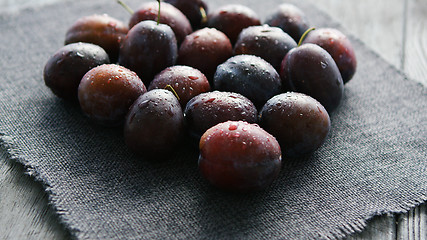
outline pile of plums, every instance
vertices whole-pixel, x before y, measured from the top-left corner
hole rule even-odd
[[[44,83],[59,97],[79,104],[83,113],[95,122],[107,126],[118,126],[123,128],[125,141],[129,149],[145,159],[167,159],[186,136],[199,142],[200,153],[198,163],[201,174],[214,186],[230,191],[247,192],[265,189],[275,180],[281,169],[282,159],[298,159],[312,153],[321,146],[328,134],[331,126],[329,114],[339,107],[344,92],[344,84],[352,78],[356,69],[355,53],[348,38],[337,29],[325,28],[311,29],[303,12],[294,5],[283,3],[262,22],[254,11],[240,4],[230,4],[211,11],[203,0],[163,0],[143,3],[131,16],[128,24],[106,15],[85,16],[77,20],[66,32],[65,43],[47,62],[44,69]]]

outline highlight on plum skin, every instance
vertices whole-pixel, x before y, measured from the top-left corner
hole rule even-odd
[[[269,187],[278,176],[281,168],[282,159],[280,146],[276,139],[270,134],[257,125],[241,121],[228,121],[216,125],[205,132],[201,138],[199,145],[200,151],[199,159],[198,163],[200,172],[207,181],[214,186],[225,191],[238,192],[251,192],[264,190]]]

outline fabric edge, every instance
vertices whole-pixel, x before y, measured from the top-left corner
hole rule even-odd
[[[30,177],[34,181],[39,183],[44,191],[48,197],[48,205],[58,217],[59,222],[65,231],[67,231],[72,239],[77,239],[77,236],[80,231],[71,227],[71,225],[67,223],[68,221],[66,217],[68,210],[59,206],[59,204],[56,204],[58,199],[57,195],[53,190],[46,178],[43,178],[35,165],[29,160],[22,155],[18,147],[16,147],[12,137],[0,132],[0,149],[5,150],[7,159],[22,165],[25,170],[24,174]]]

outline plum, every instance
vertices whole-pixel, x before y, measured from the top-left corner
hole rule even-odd
[[[331,125],[329,115],[324,107],[315,99],[305,94],[293,92],[287,92],[275,96],[267,101],[260,112],[260,126],[275,137],[281,146],[283,156],[290,157],[299,157],[313,153],[317,149],[323,144],[329,132]]]
[[[120,44],[121,40],[125,37],[129,29],[123,22],[110,16],[106,14],[100,15],[96,14],[94,15],[87,16],[79,18],[67,31],[65,38],[65,44],[80,42],[84,42],[91,43],[101,46],[108,54],[111,62],[114,63],[116,62],[118,57]]]
[[[317,44],[328,52],[332,57],[336,63],[341,74],[344,84],[351,80],[356,71],[357,65],[357,61],[355,53],[351,43],[349,39],[340,31],[336,29],[332,28],[319,28],[312,31],[310,31],[304,39],[302,43],[310,43]]]
[[[344,92],[344,87],[342,78],[338,68],[335,62],[329,53],[318,45],[307,43],[300,46],[289,51],[283,60],[281,66],[280,74],[286,90],[294,91],[304,93],[316,99],[326,108],[329,113],[335,110],[340,105]]]
[[[278,177],[281,167],[282,159],[280,146],[276,139],[270,134],[257,125],[241,121],[228,121],[216,125],[206,131],[200,139],[199,169],[204,177],[212,185],[224,190],[236,192],[248,192],[259,191],[267,188]]]
[[[215,90],[236,92],[241,94],[250,99],[258,109],[262,107],[268,99],[281,92],[281,80],[279,75],[272,65],[263,59],[253,55],[237,55],[230,58],[225,62],[217,67],[214,77],[214,88]]]
[[[175,35],[171,28],[167,25],[158,23],[150,20],[146,20],[138,23],[130,30],[124,39],[120,48],[119,60],[119,64],[128,68],[136,72],[143,82],[148,86],[156,74],[168,67],[174,65],[178,56],[178,49]]]
[[[251,123],[257,122],[257,110],[254,104],[247,98],[242,95],[237,93],[214,91],[200,94],[194,97],[188,102],[184,111],[185,119],[188,127],[192,135],[197,138],[200,138],[203,133],[209,128],[219,123],[230,120],[237,121],[239,120]]]
[[[80,83],[78,89],[78,98],[82,112],[97,123],[109,126],[113,126],[120,125],[124,120],[129,108],[138,97],[147,91],[145,86],[135,72],[132,71],[124,67],[114,64],[104,64],[92,69],[85,74]]]
[[[284,57],[290,49],[295,48],[297,44],[290,36],[281,29],[276,27],[272,27],[267,25],[260,26],[251,26],[245,29],[240,33],[234,48],[234,55],[243,54],[254,55],[258,56],[262,58],[268,62],[278,71],[280,70],[280,66],[282,61]]]
[[[55,95],[66,100],[77,101],[77,93],[78,87],[83,76],[91,69],[97,66],[110,63],[108,55],[104,49],[97,45],[79,42],[80,43],[73,43],[66,45],[55,52],[55,54],[51,56],[45,65],[43,75],[46,86],[50,88]]]
[[[154,89],[140,96],[132,105],[126,117],[124,128],[124,134],[125,142],[131,151],[147,158],[147,160],[162,160],[168,157],[168,154],[172,152],[179,143],[184,132],[184,119],[181,107],[177,99],[173,93],[164,89]]]
[[[257,14],[251,9],[243,5],[239,4],[229,4],[220,7],[209,13],[208,16],[207,27],[215,28],[225,33],[233,45],[236,41],[238,36],[243,29],[252,26],[261,24],[260,20]]]
[[[178,95],[180,104],[184,108],[189,100],[195,96],[200,94],[206,92],[210,91],[210,86],[208,80],[204,74],[198,70],[194,68],[187,66],[180,65],[176,65],[167,68],[155,76],[153,80],[149,85],[148,90],[157,89],[165,89],[169,87],[173,88],[177,95]]]

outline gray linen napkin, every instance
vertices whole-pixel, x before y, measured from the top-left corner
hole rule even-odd
[[[129,16],[112,1],[68,1],[38,9],[28,9],[16,14],[0,14],[0,67],[0,130],[1,144],[8,149],[9,156],[25,165],[28,171],[43,184],[60,219],[77,239],[137,239],[141,238],[226,239],[295,239],[299,238],[330,239],[338,238],[362,229],[368,219],[377,214],[402,212],[427,200],[426,88],[411,81],[357,40],[352,38],[359,62],[359,67],[353,80],[346,85],[344,103],[332,116],[332,130],[324,146],[309,158],[285,162],[279,179],[266,191],[248,195],[228,194],[211,187],[201,177],[197,168],[198,151],[192,145],[184,146],[166,161],[158,163],[147,162],[129,152],[124,143],[121,129],[100,127],[85,118],[77,106],[57,99],[43,83],[42,70],[49,56],[62,46],[66,30],[79,17],[95,13],[107,13],[126,22]],[[313,25],[340,27],[327,16],[302,1],[298,5],[307,13]],[[256,11],[263,18],[282,1],[277,0],[240,1]],[[209,1],[212,9],[229,1]],[[132,7],[138,6],[139,1],[128,1]]]

